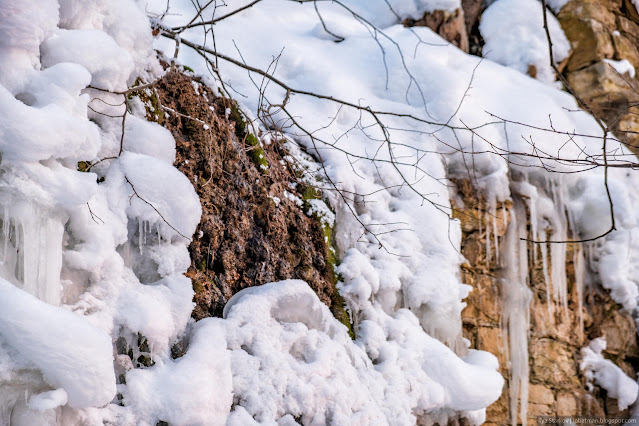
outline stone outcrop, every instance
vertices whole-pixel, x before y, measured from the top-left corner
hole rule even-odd
[[[638,107],[634,106],[639,100],[639,83],[633,75],[619,73],[606,60],[627,60],[635,67],[639,66],[639,14],[630,0],[571,0],[559,12],[558,19],[571,44],[572,52],[564,72],[570,84],[575,91],[591,108],[596,116],[604,121],[620,140],[624,141],[635,154],[639,153],[639,135],[634,132],[639,131]]]
[[[575,244],[568,244],[567,251],[568,302],[566,310],[548,294],[542,268],[541,255],[535,264],[529,265],[529,282],[533,295],[530,308],[529,353],[529,369],[528,424],[536,424],[536,416],[555,415],[628,416],[628,412],[618,412],[616,400],[608,399],[601,388],[589,393],[585,379],[579,368],[580,349],[593,339],[604,335],[609,343],[604,355],[624,370],[629,377],[634,377],[639,367],[636,327],[630,314],[623,312],[603,289],[594,287],[585,290],[582,307],[575,280],[574,257]],[[462,253],[468,261],[462,268],[462,280],[474,288],[466,300],[467,306],[462,313],[465,337],[471,342],[471,347],[491,352],[499,358],[502,374],[508,380],[501,398],[487,409],[487,424],[511,424],[509,393],[511,380],[508,368],[508,356],[505,346],[506,338],[503,328],[501,282],[502,272],[493,255],[491,260],[487,260],[486,240],[487,218],[485,202],[468,181],[456,181],[462,205],[457,205],[460,210],[457,215],[462,227]],[[510,204],[498,205],[495,213],[497,226],[496,232],[500,239],[505,235],[513,210]],[[494,237],[491,237],[490,250],[495,254]],[[535,249],[530,242],[529,250]]]

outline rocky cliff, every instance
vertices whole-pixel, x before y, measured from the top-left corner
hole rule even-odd
[[[583,272],[583,244],[566,243],[565,262],[568,296],[564,306],[553,297],[552,271],[545,277],[543,264],[551,265],[551,254],[541,253],[540,245],[528,242],[528,254],[538,252],[528,266],[531,298],[528,339],[529,357],[527,368],[529,373],[528,422],[535,423],[538,415],[558,415],[629,416],[628,410],[620,412],[616,401],[608,397],[605,390],[596,387],[591,393],[580,369],[580,350],[593,339],[604,335],[609,343],[604,355],[622,368],[629,377],[636,377],[639,366],[636,326],[631,314],[613,301],[608,293],[594,280],[582,288]],[[639,15],[631,0],[570,0],[558,11],[557,17],[571,45],[572,53],[560,66],[564,76],[577,94],[634,154],[639,153],[639,123],[637,105],[639,98],[639,85],[633,69],[639,65]],[[463,281],[473,287],[462,315],[465,333],[474,348],[488,351],[498,356],[503,375],[510,380],[500,399],[487,410],[487,422],[493,424],[510,424],[519,399],[513,386],[503,308],[504,300],[504,267],[495,254],[503,241],[514,214],[513,204],[499,205],[492,210],[470,180],[459,180],[453,200],[457,200],[457,216],[463,226],[462,253],[468,261],[462,269]],[[407,20],[404,25],[425,25],[466,52],[481,55],[483,41],[477,29],[485,6],[479,1],[462,1],[462,9],[454,13],[435,12],[426,14],[421,20]],[[530,67],[528,74],[535,78],[537,73]]]
[[[595,283],[579,288],[576,274],[583,265],[574,265],[582,261],[576,250],[583,250],[577,244],[568,243],[566,253],[567,288],[568,292],[567,309],[553,296],[552,279],[550,288],[546,285],[543,264],[551,265],[550,254],[544,262],[541,254],[529,266],[529,281],[532,292],[528,341],[529,354],[528,363],[529,374],[528,423],[536,424],[536,416],[572,416],[576,415],[626,417],[629,411],[620,412],[617,407],[617,401],[608,397],[601,388],[590,392],[579,366],[581,348],[597,337],[605,336],[609,345],[604,355],[613,361],[631,377],[635,377],[639,364],[636,328],[633,318],[611,299],[607,292]],[[457,181],[459,211],[458,216],[463,226],[462,252],[468,261],[462,269],[463,281],[474,288],[466,301],[468,305],[462,314],[465,337],[469,339],[472,347],[490,352],[499,357],[502,375],[509,380],[500,399],[487,410],[487,424],[507,424],[511,422],[512,410],[510,399],[512,376],[509,366],[508,337],[504,327],[503,305],[505,296],[503,258],[497,260],[495,238],[502,243],[514,212],[512,204],[499,205],[496,211],[497,227],[493,229],[493,216],[482,198],[468,181]],[[536,243],[528,243],[529,254],[541,248]],[[488,249],[494,254],[487,257]]]
[[[256,140],[233,101],[216,94],[200,82],[182,73],[171,73],[158,84],[153,95],[148,115],[170,129],[177,141],[177,167],[190,178],[202,201],[203,217],[191,247],[192,264],[188,275],[193,281],[197,306],[192,317],[221,316],[225,302],[240,289],[282,279],[297,278],[307,281],[339,320],[351,325],[335,285],[335,256],[330,246],[331,232],[318,218],[307,214],[309,200],[321,195],[301,179],[305,169],[291,162],[282,140],[263,147]],[[532,296],[528,316],[528,395],[516,395],[504,315],[505,291],[504,240],[516,214],[512,201],[492,208],[469,180],[457,180],[453,199],[462,228],[462,253],[467,260],[461,271],[463,281],[473,287],[462,315],[464,334],[472,348],[488,351],[498,356],[503,376],[509,380],[500,399],[487,410],[488,424],[509,424],[523,397],[527,402],[529,424],[541,415],[627,416],[629,411],[620,412],[615,401],[599,388],[590,391],[579,366],[581,348],[597,337],[605,336],[609,345],[603,354],[633,378],[639,369],[639,354],[635,322],[594,280],[584,280],[584,246],[566,242],[565,265],[567,300],[559,301],[553,288],[552,254],[533,242],[528,243],[528,279]],[[572,0],[557,15],[574,49],[563,67],[566,78],[582,98],[634,149],[634,133],[639,127],[633,105],[639,98],[636,79],[613,68],[606,60],[626,60],[639,65],[639,16],[628,0],[600,2]],[[406,19],[404,26],[427,26],[462,49],[481,55],[482,40],[478,30],[482,9],[481,1],[462,1],[463,11],[427,13],[421,20]],[[273,194],[290,193],[293,201],[274,199]]]

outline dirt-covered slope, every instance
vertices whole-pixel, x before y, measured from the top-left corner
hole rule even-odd
[[[176,141],[177,154],[175,166],[190,179],[200,198],[203,211],[202,218],[189,247],[192,263],[187,275],[193,280],[196,306],[192,316],[197,320],[209,316],[221,316],[224,305],[232,295],[247,287],[292,278],[305,280],[343,323],[349,322],[335,285],[336,279],[334,272],[335,258],[330,248],[331,231],[314,216],[309,216],[307,201],[320,195],[318,191],[299,180],[303,170],[286,160],[287,152],[278,140],[262,148],[250,131],[234,102],[215,93],[198,79],[181,72],[169,72],[156,86],[146,101],[148,118],[157,121],[171,131]],[[295,197],[304,201],[300,206]]]

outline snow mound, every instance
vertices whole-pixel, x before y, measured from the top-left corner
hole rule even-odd
[[[111,401],[115,395],[116,389],[111,340],[107,334],[93,326],[81,316],[47,304],[26,293],[3,279],[0,279],[0,338],[17,350],[21,356],[33,363],[41,370],[46,381],[52,386],[61,388],[67,393],[69,406],[77,408],[105,405]]]
[[[618,406],[619,410],[624,410],[636,401],[639,391],[639,386],[636,381],[630,378],[617,366],[609,360],[603,358],[602,352],[606,347],[606,342],[605,338],[601,337],[591,341],[588,347],[584,347],[581,351],[582,359],[580,363],[580,369],[583,371],[591,389],[593,384],[597,384],[608,392],[608,396],[618,400]]]
[[[546,82],[554,82],[556,78],[553,70],[550,65],[547,36],[543,27],[543,9],[539,0],[497,0],[489,6],[483,14],[479,28],[485,43],[483,49],[484,57],[506,66],[512,67],[522,73],[531,73],[530,67],[534,66],[537,79]],[[570,44],[555,16],[547,11],[548,26],[553,45],[553,58],[558,63],[567,58],[570,52]]]

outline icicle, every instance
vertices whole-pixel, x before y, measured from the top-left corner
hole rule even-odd
[[[565,265],[566,265],[566,244],[553,244],[551,247],[551,274],[555,298],[560,302],[563,308],[565,318],[568,318],[568,308],[567,285]],[[551,185],[551,191],[553,203],[556,206],[552,223],[553,228],[552,239],[556,241],[567,241],[568,237],[567,232],[567,223],[563,193],[556,182]]]
[[[2,219],[3,223],[3,250],[2,263],[6,263],[8,254],[8,246],[10,234],[10,226],[11,228],[9,212],[8,208],[5,204],[3,207],[3,215]]]
[[[584,295],[585,257],[583,243],[575,244],[575,248],[573,254],[573,262],[578,305],[579,325],[579,336],[580,340],[583,340],[584,326],[583,309]],[[568,223],[571,234],[574,239],[579,239],[579,235],[575,228],[574,224],[575,222],[572,213],[568,213]]]
[[[503,276],[502,283],[502,305],[503,309],[502,326],[508,341],[511,383],[510,388],[510,405],[513,425],[517,425],[517,411],[518,399],[520,403],[520,414],[523,425],[526,425],[528,406],[528,381],[529,377],[528,350],[528,336],[530,320],[530,305],[532,298],[532,293],[527,284],[528,268],[527,243],[521,238],[526,238],[526,212],[521,200],[515,199],[512,217],[502,247]]]
[[[499,247],[498,234],[497,225],[496,210],[495,208],[494,213],[492,219],[493,231],[495,246],[495,252],[496,262],[498,265],[500,260],[499,257]]]
[[[144,254],[143,253],[143,235],[145,234],[144,229],[144,224],[142,220],[141,220],[139,221],[138,222],[138,247],[140,255]]]
[[[34,289],[28,288],[28,283],[25,287],[25,269],[26,269],[28,275],[32,271],[31,266],[32,266],[30,261],[27,268],[25,268],[25,254],[26,249],[24,242],[24,227],[21,220],[17,218],[15,227],[16,253],[17,251],[15,270],[15,276],[17,281],[21,283],[23,288],[33,294],[34,294]],[[30,260],[28,256],[26,260]]]
[[[552,318],[554,320],[551,309],[552,305],[551,292],[551,286],[550,275],[548,269],[548,263],[547,259],[548,255],[547,244],[543,243],[544,244],[538,244],[541,252],[542,262],[542,267],[543,273],[546,292],[546,299],[548,314],[548,318]]]
[[[485,238],[486,258],[486,264],[489,265],[492,259],[491,246],[490,240],[491,238],[490,234],[489,217],[489,210],[485,211],[484,220],[486,223],[486,234]]]
[[[583,306],[583,292],[585,268],[585,261],[582,246],[578,244],[574,252],[574,261],[575,281],[577,293],[579,321],[579,337],[581,341],[583,338],[584,329]]]

